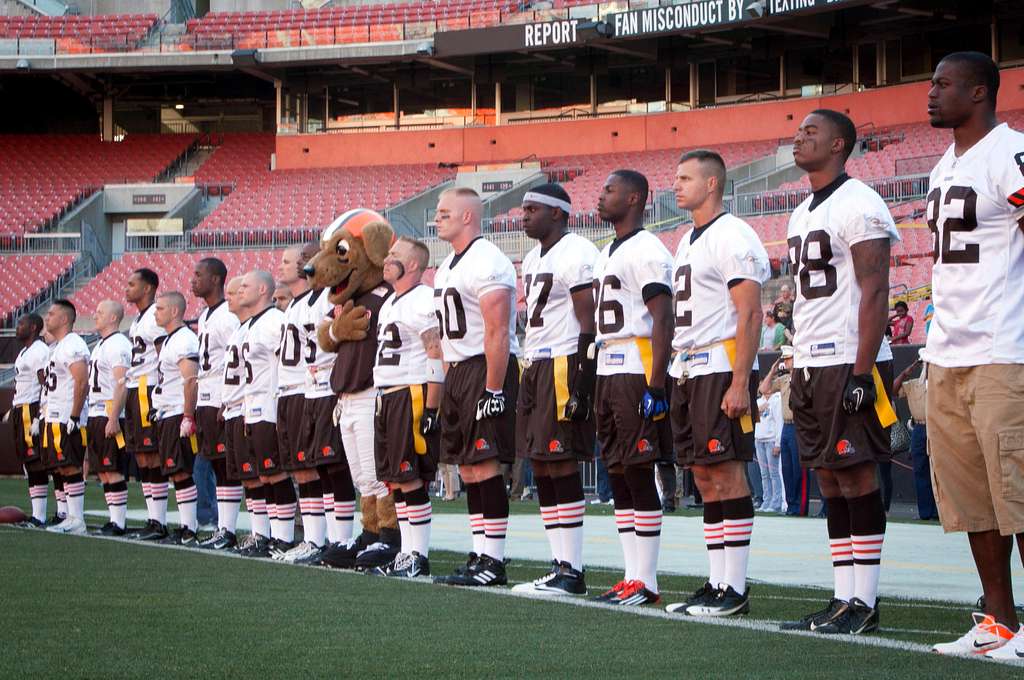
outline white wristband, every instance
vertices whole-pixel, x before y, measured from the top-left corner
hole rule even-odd
[[[444,383],[445,377],[442,360],[438,359],[427,359],[428,382],[435,383]]]

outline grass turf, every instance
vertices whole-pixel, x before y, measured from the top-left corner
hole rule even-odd
[[[0,529],[0,553],[5,579],[3,600],[8,624],[0,662],[0,677],[71,676],[116,678],[158,673],[161,677],[266,677],[331,676],[526,677],[747,677],[772,678],[880,676],[906,678],[1008,677],[1015,670],[1005,666],[943,658],[917,652],[860,646],[846,642],[643,617],[624,612],[575,607],[565,603],[495,596],[469,590],[372,578],[360,575],[97,539]],[[965,630],[969,609],[957,604],[885,600],[880,637],[919,644],[955,638]],[[829,595],[821,590],[754,584],[751,621],[793,618],[819,607]],[[664,575],[660,582],[666,602],[681,599],[700,584],[697,578]],[[517,561],[510,565],[509,578],[517,583],[541,575],[545,565]],[[598,593],[620,577],[613,570],[588,570],[589,589]],[[446,573],[462,559],[453,553],[435,552],[431,557],[434,574]],[[0,505],[12,504],[23,486],[0,481]],[[102,508],[102,497],[91,492],[86,507]]]

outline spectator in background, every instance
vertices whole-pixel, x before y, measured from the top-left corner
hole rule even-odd
[[[792,306],[781,302],[774,305],[772,313],[776,321],[775,349],[781,350],[782,345],[790,345],[794,336],[794,329],[792,321]]]
[[[755,426],[755,448],[761,483],[763,500],[759,510],[766,512],[782,512],[783,487],[780,462],[783,422],[781,393],[771,391],[770,383],[762,382],[757,403],[760,418]]]
[[[891,331],[891,344],[910,344],[909,338],[912,332],[914,324],[913,318],[908,313],[909,309],[907,303],[903,301],[897,301],[894,306],[895,313],[889,320],[889,327]]]
[[[910,451],[912,459],[918,512],[920,520],[938,520],[938,514],[931,484],[931,472],[927,449],[926,406],[927,368],[920,358],[899,374],[893,384],[894,393],[899,397],[906,398],[911,415],[911,440]],[[909,379],[910,374],[920,366],[922,371],[917,378]]]
[[[783,284],[779,290],[779,295],[775,303],[781,303],[788,304],[791,311],[794,299],[793,290],[789,284]]]
[[[781,356],[771,368],[759,388],[760,392],[779,393],[783,424],[781,433],[780,448],[784,494],[786,501],[786,514],[806,516],[808,512],[809,499],[808,492],[808,471],[801,466],[795,427],[793,423],[793,413],[789,406],[791,377],[793,362],[793,346],[784,344],[781,349]]]
[[[759,349],[762,351],[775,351],[779,347],[775,344],[776,338],[777,324],[771,311],[767,311],[764,316],[761,339]]]
[[[293,298],[292,292],[288,286],[279,282],[275,289],[273,296],[274,305],[281,311],[284,312]]]

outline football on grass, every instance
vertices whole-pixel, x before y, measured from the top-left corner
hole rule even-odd
[[[0,508],[0,524],[11,524],[26,521],[28,516],[19,508],[15,506],[8,506]]]

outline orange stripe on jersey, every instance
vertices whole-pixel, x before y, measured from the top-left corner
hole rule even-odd
[[[1007,199],[1009,203],[1015,207],[1019,207],[1024,206],[1024,188],[1022,188],[1010,195]]]

